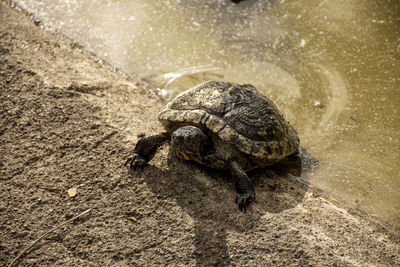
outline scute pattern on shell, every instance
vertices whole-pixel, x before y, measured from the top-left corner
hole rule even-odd
[[[217,135],[223,140],[236,145],[237,149],[256,158],[265,159],[264,161],[273,163],[281,158],[294,152],[299,147],[299,140],[296,132],[293,128],[283,117],[273,102],[263,95],[253,86],[249,84],[241,85],[233,83],[215,81],[211,81],[199,85],[180,94],[173,100],[168,105],[159,115],[159,119],[168,130],[177,125],[183,125],[187,124],[202,125]]]

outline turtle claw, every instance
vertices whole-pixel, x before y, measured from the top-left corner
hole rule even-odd
[[[130,168],[130,169],[135,170],[139,169],[137,168],[142,168],[147,165],[148,161],[144,158],[138,154],[137,153],[133,153],[133,155],[127,159],[126,163],[125,161],[125,167],[128,163]]]
[[[252,202],[257,202],[255,197],[255,193],[254,192],[250,192],[250,193],[237,194],[235,201],[238,206],[238,207],[241,212],[246,213],[248,205]]]

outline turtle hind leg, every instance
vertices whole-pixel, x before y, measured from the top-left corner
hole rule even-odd
[[[124,164],[126,165],[129,163],[130,168],[135,170],[136,169],[144,167],[151,159],[154,155],[158,147],[170,139],[170,133],[166,132],[155,135],[146,137],[142,137],[137,143],[131,155]]]
[[[229,165],[230,167],[231,174],[235,180],[235,188],[237,193],[236,200],[239,210],[245,213],[249,204],[256,201],[254,187],[252,182],[245,172],[240,166],[236,160],[231,160]]]

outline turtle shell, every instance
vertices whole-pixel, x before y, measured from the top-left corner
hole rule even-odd
[[[299,145],[299,139],[295,130],[283,117],[273,102],[263,95],[253,86],[249,84],[240,85],[235,83],[215,81],[210,81],[183,92],[170,102],[169,102],[164,110],[159,113],[159,120],[167,129],[172,130],[183,125],[194,125],[207,129],[212,133],[218,135],[220,139],[235,146],[238,150],[257,159],[265,165],[271,164],[296,151]]]

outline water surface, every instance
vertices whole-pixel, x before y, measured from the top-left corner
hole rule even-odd
[[[272,99],[299,132],[302,144],[320,163],[320,169],[306,178],[311,182],[335,198],[400,226],[399,132],[400,128],[399,108],[400,96],[400,2],[394,0],[370,1],[366,0],[338,1],[319,0],[301,1],[297,0],[263,1],[250,0],[235,4],[227,0],[150,0],[55,1],[17,0],[20,5],[33,13],[50,29],[62,32],[98,55],[129,74],[135,74],[159,87],[161,96],[167,98],[198,83],[212,79],[226,80],[241,83],[251,83]]]

